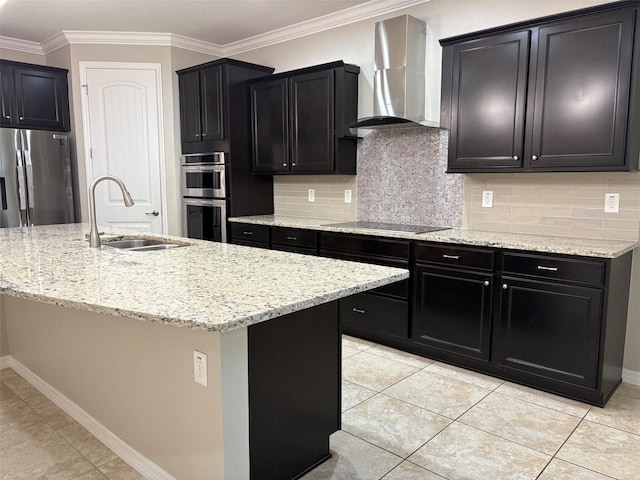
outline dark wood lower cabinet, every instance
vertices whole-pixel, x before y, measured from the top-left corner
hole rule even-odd
[[[419,264],[414,270],[414,280],[416,284],[415,303],[412,326],[412,338],[414,342],[436,352],[445,351],[488,361],[490,353],[491,319],[492,307],[493,274]]]
[[[340,300],[340,318],[343,332],[355,335],[378,335],[394,337],[406,340],[409,336],[408,311],[408,301],[396,299],[370,293],[362,293]]]
[[[534,376],[590,388],[596,388],[603,292],[602,288],[588,287],[520,279],[512,277],[503,277],[500,321],[495,328],[494,360],[498,365]]]

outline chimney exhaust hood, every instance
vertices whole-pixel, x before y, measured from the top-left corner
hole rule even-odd
[[[424,121],[425,106],[425,64],[426,42],[426,23],[408,14],[375,23],[374,76],[374,116],[360,119],[349,127],[353,129],[375,129],[422,125],[429,126],[438,126]]]

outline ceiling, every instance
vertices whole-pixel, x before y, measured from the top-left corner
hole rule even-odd
[[[222,46],[242,41],[287,27],[313,21],[324,21],[328,23],[338,15],[342,18],[362,19],[364,11],[382,13],[420,2],[412,0],[88,0],[7,0],[0,8],[0,36],[40,43],[63,31],[99,31],[171,33]]]

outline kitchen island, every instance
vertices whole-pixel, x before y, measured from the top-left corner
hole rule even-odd
[[[87,224],[0,230],[0,329],[8,341],[11,366],[42,390],[148,478],[210,479],[293,478],[329,457],[328,436],[340,426],[340,342],[337,299],[408,278],[407,270],[188,239],[189,246],[149,252],[123,251],[103,245],[100,249],[90,249],[86,240]],[[194,350],[206,355],[207,387],[194,382]]]

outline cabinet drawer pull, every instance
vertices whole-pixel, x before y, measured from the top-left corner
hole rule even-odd
[[[505,290],[509,287],[508,286],[507,284],[502,284],[502,289]]]
[[[254,234],[254,232],[250,231],[243,231],[243,235],[248,235],[250,236]]]
[[[361,309],[354,307],[352,310],[353,312],[361,314],[365,314],[367,310]]]
[[[556,272],[558,271],[558,267],[550,267],[538,265],[537,268],[539,270],[551,271]]]
[[[451,255],[443,254],[442,257],[444,258],[458,260],[459,258],[459,256],[457,255]]]
[[[291,240],[296,241],[297,239],[297,237],[287,236],[286,238],[287,240]]]
[[[484,286],[489,286],[490,284],[491,283],[487,280],[486,279],[483,283]]]

